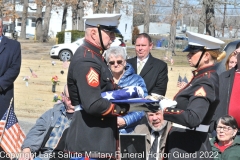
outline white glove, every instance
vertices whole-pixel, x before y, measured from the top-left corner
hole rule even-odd
[[[174,99],[174,101],[169,99],[162,99],[159,103],[160,106],[163,111],[166,110],[164,109],[168,107],[175,108],[177,104],[177,103]]]

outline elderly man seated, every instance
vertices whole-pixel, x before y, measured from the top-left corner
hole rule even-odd
[[[146,135],[146,142],[145,140],[146,147],[143,148],[138,146],[139,142],[138,141],[134,141],[130,143],[124,139],[119,143],[123,143],[121,149],[121,153],[142,153],[146,150],[146,155],[148,158],[148,160],[159,160],[163,158],[164,158],[164,152],[167,136],[169,131],[171,127],[171,122],[164,120],[163,116],[163,112],[161,108],[158,103],[153,104],[149,103],[150,104],[146,104],[138,106],[132,106],[130,110],[135,110],[133,111],[141,110],[146,112],[146,116],[141,120],[140,124],[137,125],[132,133],[134,135],[132,136],[142,135]],[[173,104],[173,103],[169,101],[165,101],[168,102],[166,103]]]
[[[149,159],[150,160],[162,159],[163,158],[162,156],[164,152],[167,136],[169,129],[170,131],[171,126],[171,122],[166,121],[163,116],[163,112],[159,106],[158,104],[154,105],[150,104],[146,104],[138,109],[142,108],[146,113],[146,117],[144,117],[141,123],[142,124],[137,125],[133,132],[133,133],[142,134],[146,134],[146,146]],[[156,157],[152,155],[157,155],[157,157]]]
[[[62,94],[62,102],[60,103],[55,104],[54,107],[47,111],[37,120],[35,125],[33,127],[29,132],[26,137],[21,148],[23,153],[21,158],[19,160],[29,160],[35,157],[35,155],[38,155],[36,159],[40,159],[45,160],[51,158],[51,154],[57,145],[65,129],[68,128],[72,118],[72,116],[74,112],[74,108],[71,103],[69,96],[67,85],[64,86],[64,91]],[[45,156],[48,154],[50,156]]]

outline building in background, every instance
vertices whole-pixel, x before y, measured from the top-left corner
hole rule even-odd
[[[130,4],[132,3],[127,1],[129,0],[124,0],[121,2],[123,2],[121,7],[120,12],[122,15],[118,28],[122,34],[124,38],[124,41],[130,41],[132,37],[133,11],[133,5]],[[51,37],[55,37],[57,33],[61,31],[62,18],[63,14],[63,8],[61,7],[53,7],[52,11],[51,12],[51,16],[49,28],[49,36]],[[36,19],[35,15],[36,11],[31,9],[36,9],[37,7],[35,1],[31,0],[29,1],[28,16],[26,26],[26,37],[35,35]],[[15,9],[19,17],[15,21],[16,26],[15,29],[18,33],[20,36],[22,21],[21,15],[22,16],[23,5],[16,3]],[[73,8],[69,7],[67,13],[66,21],[67,21],[66,29],[64,30],[72,30],[72,9]],[[84,9],[84,14],[86,15],[93,14],[93,3],[91,2],[84,1],[86,7]],[[13,19],[6,17],[5,18],[4,22],[8,27],[8,31],[11,33],[14,29],[11,24],[13,23]],[[43,10],[43,18],[44,20],[45,7],[44,5]],[[106,14],[110,14],[108,13],[106,12]]]

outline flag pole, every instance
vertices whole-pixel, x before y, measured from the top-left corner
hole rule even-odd
[[[12,104],[13,98],[11,98],[10,104],[8,108],[7,116],[6,117],[6,121],[4,125],[2,134],[0,138],[0,146],[2,141],[2,140],[5,130],[6,125],[7,123],[10,110]]]

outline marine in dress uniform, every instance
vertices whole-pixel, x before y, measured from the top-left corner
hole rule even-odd
[[[193,77],[191,81],[182,89],[177,93],[174,99],[177,103],[176,108],[168,107],[164,108],[164,119],[173,122],[173,126],[169,133],[167,140],[166,148],[165,152],[168,153],[168,159],[213,159],[215,153],[212,153],[208,135],[209,127],[212,117],[217,106],[219,102],[219,79],[214,67],[214,61],[215,61],[224,54],[219,51],[220,45],[224,43],[224,42],[220,40],[213,37],[196,33],[188,32],[187,33],[189,40],[188,45],[184,52],[190,52],[187,56],[189,60],[190,66],[197,68],[193,72]]]
[[[70,98],[74,107],[75,105],[75,112],[66,137],[66,143],[65,150],[77,155],[93,158],[103,158],[114,157],[115,152],[118,148],[117,143],[118,137],[117,116],[125,114],[129,108],[128,104],[117,105],[101,97],[101,92],[110,91],[116,89],[116,87],[113,82],[113,77],[102,54],[109,46],[108,46],[115,37],[113,33],[116,28],[117,28],[121,14],[94,14],[89,16],[84,17],[86,26],[87,26],[84,43],[78,48],[73,57],[69,68],[67,80]]]

